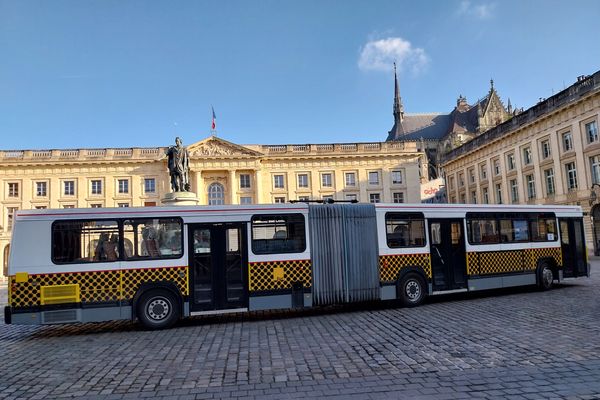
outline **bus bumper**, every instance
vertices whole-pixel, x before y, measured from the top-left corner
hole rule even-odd
[[[11,324],[12,320],[12,316],[11,307],[9,306],[5,306],[4,309],[4,320],[5,324]]]

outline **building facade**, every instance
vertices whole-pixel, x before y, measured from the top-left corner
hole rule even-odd
[[[600,139],[598,130],[600,119],[600,71],[590,76],[581,76],[573,85],[489,130],[447,153],[443,161],[449,203],[527,204],[576,204],[581,206],[586,216],[586,241],[589,248],[594,248],[597,254],[600,248]]]
[[[494,86],[494,81],[490,80],[490,89],[486,95],[471,105],[467,101],[466,97],[460,95],[453,110],[447,113],[424,113],[412,114],[404,112],[404,107],[400,93],[396,71],[394,71],[394,97],[393,108],[394,124],[387,137],[387,141],[404,140],[410,140],[419,141],[425,150],[428,157],[430,169],[429,174],[431,178],[442,177],[441,166],[441,161],[445,154],[478,136],[521,112],[521,109],[513,109],[509,98],[505,108]]]
[[[425,156],[415,141],[360,143],[287,145],[238,145],[213,136],[188,146],[191,190],[197,194],[202,205],[273,203],[316,199],[357,200],[361,202],[420,202],[419,184],[427,179],[427,164]],[[2,276],[6,276],[6,271],[14,213],[18,209],[159,206],[163,197],[171,191],[166,158],[167,147],[153,148],[131,148],[0,151],[0,212],[0,261],[3,265]]]

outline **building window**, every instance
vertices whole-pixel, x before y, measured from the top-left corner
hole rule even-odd
[[[101,195],[102,193],[102,181],[100,180],[92,180],[91,183],[91,194],[96,195]]]
[[[527,193],[528,199],[534,199],[536,195],[535,192],[535,181],[534,176],[535,175],[531,174],[525,177],[526,182],[527,186]]]
[[[524,165],[528,165],[532,163],[532,155],[531,148],[529,147],[527,147],[523,149],[523,163]]]
[[[515,162],[515,158],[514,153],[511,153],[507,155],[507,166],[508,170],[514,170],[516,166]]]
[[[350,187],[355,187],[356,185],[356,174],[353,172],[349,172],[345,173],[345,186]]]
[[[47,182],[36,182],[36,196],[41,197],[46,197],[47,195]]]
[[[379,185],[379,172],[377,171],[371,171],[369,172],[368,173],[368,181],[369,185]]]
[[[345,200],[350,201],[357,201],[358,199],[357,200],[357,195],[355,194],[346,194],[345,196]]]
[[[125,194],[129,193],[129,180],[127,179],[118,179],[118,193],[121,194]]]
[[[322,195],[322,200],[326,203],[332,203],[334,199],[333,196],[334,195],[324,195],[323,197]]]
[[[597,156],[590,157],[590,163],[592,179],[592,183],[595,184],[600,184],[600,155],[595,155]]]
[[[402,192],[394,192],[393,195],[393,202],[396,203],[404,203],[404,193]]]
[[[321,179],[322,187],[331,187],[333,186],[332,181],[332,174],[330,173],[322,173],[321,175]]]
[[[549,140],[545,140],[541,142],[542,158],[542,159],[546,159],[550,157],[551,155],[551,149]]]
[[[489,195],[488,188],[486,187],[482,189],[482,199],[484,204],[489,204]]]
[[[586,124],[585,125],[585,131],[587,135],[588,144],[589,143],[597,142],[598,140],[598,130],[596,121],[593,121]]]
[[[118,203],[118,207],[121,208],[125,208],[129,207],[129,203]]]
[[[454,177],[452,176],[453,177],[449,177],[448,180],[449,188],[450,190],[454,190]]]
[[[98,203],[93,203],[89,205],[91,206],[89,207],[94,208],[102,208],[102,204]]]
[[[392,182],[392,184],[399,185],[403,183],[402,171],[398,170],[396,170],[391,172]]]
[[[481,164],[483,165],[480,165],[480,179],[482,180],[486,180],[487,178],[487,169],[485,164]]]
[[[496,199],[497,204],[502,204],[502,192],[501,183],[500,185],[499,183],[495,185]]]
[[[215,182],[210,184],[208,188],[208,205],[224,205],[224,186],[219,183]]]
[[[518,188],[517,179],[512,179],[514,180],[510,180],[511,197],[511,201],[513,204],[518,203],[519,199],[518,198]]]
[[[251,188],[250,174],[241,174],[239,175],[240,185],[240,189],[244,189]]]
[[[562,134],[562,137],[563,149],[565,152],[573,150],[573,140],[571,132],[566,132]]]
[[[460,173],[458,176],[458,183],[459,187],[464,187],[464,177],[463,173]]]
[[[379,193],[370,193],[369,195],[369,199],[370,203],[380,203],[381,200],[380,195]]]
[[[501,171],[500,163],[499,159],[497,159],[493,161],[494,173],[496,176],[500,175]]]
[[[144,192],[147,193],[155,193],[156,191],[156,183],[155,178],[145,178],[144,181]]]
[[[277,204],[285,203],[285,197],[275,197],[274,199],[274,203],[279,203]]]
[[[284,175],[274,175],[273,178],[273,185],[275,189],[283,189],[284,187]]]
[[[304,202],[308,202],[310,200],[309,197],[310,196],[298,196],[298,201]]]
[[[472,191],[471,194],[471,203],[473,204],[477,204],[477,196],[476,191]]]
[[[75,181],[74,181],[68,180],[70,181],[64,181],[63,184],[64,190],[63,192],[65,196],[73,196],[75,193]]]
[[[240,199],[240,204],[244,205],[251,204],[252,204],[252,197],[245,196],[241,196]]]
[[[475,183],[475,173],[473,169],[470,169],[468,172],[469,179],[469,183],[471,183],[471,184]]]
[[[554,173],[553,168],[551,168],[544,171],[544,175],[546,184],[546,191],[547,195],[553,195],[555,192]]]
[[[49,207],[45,206],[35,206],[35,209],[46,209]]]
[[[18,209],[18,207],[8,207],[6,208],[7,212],[7,230],[12,230],[14,219],[15,214]]]
[[[571,162],[566,164],[565,165],[565,169],[567,177],[567,185],[569,190],[573,190],[577,189],[578,186],[577,181],[577,174],[575,164],[575,162]]]
[[[152,201],[153,202],[144,202],[144,207],[152,207],[156,206],[156,202]]]
[[[65,209],[73,209],[75,206],[72,204],[64,204],[63,207]]]
[[[462,204],[466,204],[466,194],[464,193],[463,192],[460,196],[461,202]]]
[[[309,187],[308,180],[308,174],[299,174],[298,177],[298,187],[301,188],[307,188]]]
[[[15,182],[9,182],[8,185],[8,197],[19,197],[19,183]]]

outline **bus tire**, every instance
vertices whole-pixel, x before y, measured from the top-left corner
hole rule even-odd
[[[553,286],[554,274],[551,265],[547,262],[544,261],[539,264],[537,268],[537,279],[538,287],[542,290],[550,290]]]
[[[152,289],[143,293],[138,300],[137,305],[137,315],[142,325],[148,329],[154,330],[163,329],[170,327],[179,319],[180,315],[179,305],[177,299],[173,293],[166,289]]]
[[[398,293],[398,297],[403,305],[407,307],[414,307],[423,303],[427,293],[426,284],[423,278],[419,274],[412,272],[403,276],[398,283],[397,291]]]

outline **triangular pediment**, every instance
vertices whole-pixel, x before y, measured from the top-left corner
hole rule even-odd
[[[215,136],[211,136],[206,139],[192,144],[186,147],[191,158],[200,157],[258,157],[264,155],[256,151],[251,150],[243,146],[238,145],[219,138]]]

